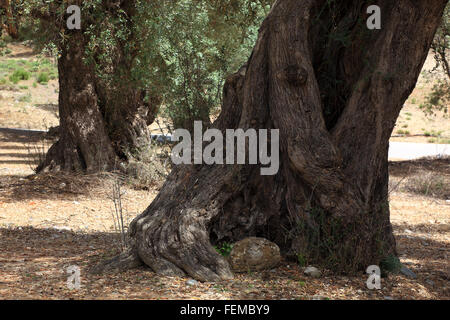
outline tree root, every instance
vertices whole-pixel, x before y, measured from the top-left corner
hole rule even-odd
[[[130,249],[111,259],[102,262],[90,269],[90,273],[95,274],[101,274],[111,272],[121,272],[135,268],[140,266],[143,264],[141,259],[139,257],[136,250]]]

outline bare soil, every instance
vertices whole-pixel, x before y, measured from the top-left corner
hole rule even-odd
[[[446,190],[450,181],[450,159],[425,160],[390,163],[390,195],[391,217],[401,262],[418,275],[416,279],[410,279],[403,275],[390,275],[382,280],[382,289],[373,291],[366,288],[367,275],[337,276],[330,270],[323,270],[323,276],[317,279],[309,278],[303,274],[303,269],[294,262],[283,261],[279,267],[270,271],[238,274],[234,280],[217,283],[200,283],[192,287],[186,284],[187,279],[162,277],[155,274],[145,267],[123,273],[97,276],[89,274],[88,269],[98,262],[117,253],[120,235],[116,231],[113,218],[112,185],[118,178],[110,174],[88,175],[66,175],[58,174],[34,175],[32,169],[51,143],[39,133],[0,132],[0,299],[302,299],[450,299],[449,277],[450,231],[450,200],[446,195],[450,190]],[[12,127],[40,129],[57,124],[57,87],[50,82],[48,86],[28,87],[32,97],[31,103],[15,102],[19,91],[0,88],[0,127]],[[125,193],[122,198],[126,221],[131,219],[147,207],[159,191],[154,187],[147,190],[136,190],[125,181],[122,189]],[[427,124],[410,98],[399,121],[400,125],[406,122],[411,133],[420,132],[422,127],[433,124],[435,129],[449,134],[447,120],[440,116]],[[441,177],[444,183],[438,195],[410,191],[411,177]],[[68,290],[66,268],[74,264],[81,268],[81,290]],[[10,59],[19,54],[22,59],[34,59],[28,48],[15,44]],[[426,89],[420,87],[420,83],[413,95],[418,101],[425,93]],[[395,139],[396,140],[420,142],[420,137]],[[53,107],[37,107],[45,104]]]

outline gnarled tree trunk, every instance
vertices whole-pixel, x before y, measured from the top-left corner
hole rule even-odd
[[[99,97],[96,91],[95,76],[91,67],[86,64],[84,60],[85,40],[81,33],[72,33],[70,43],[64,47],[58,60],[59,84],[59,109],[60,125],[59,130],[60,136],[58,141],[49,149],[45,161],[38,167],[38,171],[46,169],[72,171],[82,171],[93,172],[112,169],[116,156],[110,139],[107,133],[104,119],[98,104]]]
[[[91,62],[102,59],[94,53],[89,64],[86,56],[89,40],[89,36],[85,29],[68,31],[67,37],[59,43],[61,53],[58,59],[59,83],[59,107],[60,125],[59,129],[60,139],[49,149],[45,161],[38,166],[37,171],[54,170],[95,172],[112,170],[118,167],[118,161],[126,161],[134,149],[140,145],[149,145],[151,138],[147,127],[154,121],[160,101],[155,95],[145,101],[146,93],[139,85],[131,81],[131,69],[136,52],[131,52],[129,57],[124,52],[127,42],[137,39],[132,24],[132,17],[135,13],[135,1],[124,1],[115,5],[113,11],[106,2],[104,11],[119,15],[126,13],[129,32],[126,39],[115,40],[110,66],[103,66],[105,74],[97,75],[95,63],[102,65],[103,61]],[[45,17],[41,12],[35,11],[34,16],[51,23],[56,19],[55,12]],[[95,23],[87,20],[91,17],[85,16],[83,22],[87,25]]]
[[[144,102],[144,92],[126,84],[122,87],[107,88],[96,75],[94,69],[84,61],[85,40],[82,33],[73,32],[69,39],[70,43],[64,47],[58,60],[59,82],[59,109],[60,125],[59,130],[60,136],[58,141],[49,149],[45,161],[38,166],[38,171],[53,170],[96,172],[114,169],[117,164],[118,159],[126,159],[126,152],[133,149],[139,143],[150,142],[150,135],[146,126],[152,123],[156,114],[158,101]]]
[[[94,272],[127,268],[143,262],[156,272],[167,275],[188,275],[200,280],[213,281],[233,277],[228,264],[213,248],[212,243],[239,240],[248,236],[261,236],[276,242],[287,256],[301,255],[310,261],[324,264],[338,272],[351,272],[366,268],[397,252],[390,222],[388,191],[388,157],[389,139],[402,106],[414,87],[423,65],[447,1],[378,0],[374,2],[382,9],[382,30],[367,30],[366,1],[278,0],[261,27],[255,48],[246,66],[226,81],[222,114],[213,126],[223,131],[229,128],[280,129],[280,170],[275,176],[261,176],[258,165],[178,166],[173,170],[159,194],[149,207],[131,223],[129,235],[130,245],[129,252],[95,267]]]
[[[1,0],[0,3],[0,12],[3,16],[4,14],[4,20],[3,17],[0,21],[5,24],[0,27],[4,27],[6,31],[13,39],[17,39],[19,37],[17,17],[15,15],[14,8],[10,0]]]

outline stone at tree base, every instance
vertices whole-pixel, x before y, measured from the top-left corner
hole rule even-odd
[[[280,249],[276,244],[264,238],[250,237],[235,243],[229,257],[230,266],[234,272],[260,271],[275,268],[281,261]]]
[[[321,276],[321,271],[314,267],[310,266],[305,269],[304,274],[306,274],[308,276],[316,278]]]
[[[417,277],[417,275],[409,269],[408,268],[403,266],[400,271],[401,273],[411,279],[416,279]]]
[[[189,286],[194,286],[198,285],[198,281],[197,281],[193,279],[190,279],[186,281],[186,285]]]

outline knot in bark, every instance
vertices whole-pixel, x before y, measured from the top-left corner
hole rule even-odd
[[[289,65],[283,70],[279,73],[279,78],[280,78],[286,81],[290,84],[294,86],[298,86],[303,85],[307,82],[308,76],[308,75],[307,71],[303,68],[296,65]]]

